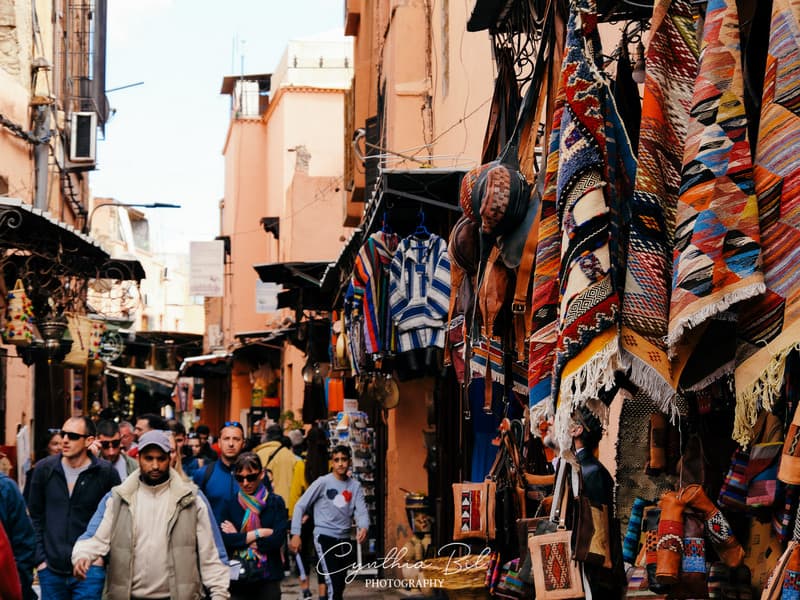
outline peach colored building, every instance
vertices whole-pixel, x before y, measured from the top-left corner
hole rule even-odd
[[[13,251],[44,250],[47,241],[66,236],[76,243],[80,251],[97,258],[92,241],[77,234],[85,222],[89,197],[89,173],[96,167],[94,150],[98,128],[103,128],[109,114],[105,90],[105,68],[106,0],[88,0],[81,3],[43,0],[18,0],[14,2],[0,2],[0,116],[0,206],[5,214],[0,219],[7,227],[9,213],[23,214],[22,230],[30,226],[32,231],[14,234],[6,229],[0,230],[0,266],[4,267]],[[63,399],[66,374],[60,364],[48,370],[47,361],[28,355],[31,365],[26,367],[13,346],[0,344],[0,444],[14,445],[17,426],[26,425],[41,433],[71,411]],[[17,273],[34,292],[44,289],[40,271],[22,269]],[[6,282],[0,282],[0,296],[5,296]],[[35,248],[37,236],[46,236]],[[71,273],[88,279],[87,272],[77,273]],[[50,256],[55,263],[60,258],[53,252]],[[13,203],[23,203],[18,211]]]
[[[239,346],[237,334],[275,329],[290,315],[275,311],[267,313],[256,312],[257,275],[253,267],[257,264],[299,261],[334,261],[348,230],[342,225],[344,98],[352,77],[352,44],[348,38],[291,41],[273,74],[232,76],[224,78],[221,93],[231,95],[231,119],[223,150],[225,161],[225,197],[220,203],[220,233],[229,245],[224,298],[207,302],[207,328],[222,333],[218,349],[229,352]],[[229,418],[242,419],[250,407],[257,365],[251,361],[233,360],[229,403],[225,413]],[[284,409],[293,408],[297,415],[302,405],[303,382],[300,373],[305,360],[303,354],[287,344],[277,361],[284,366],[281,384]],[[266,218],[278,224],[270,233],[261,221]]]
[[[367,142],[376,143],[370,136],[370,117],[377,116],[381,133],[379,138],[380,168],[401,169],[467,169],[480,163],[482,146],[494,81],[492,52],[488,33],[467,33],[468,3],[441,1],[423,2],[388,0],[347,0],[345,8],[345,33],[354,37],[355,73],[351,107],[352,131],[345,132],[346,144],[358,129],[366,129]],[[428,378],[400,384],[400,405],[388,413],[386,446],[384,548],[403,547],[410,535],[404,509],[405,495],[401,488],[428,493],[428,475],[424,467],[426,456],[423,430],[435,432],[437,424],[429,422],[430,408],[434,401],[434,379]],[[356,152],[348,151],[345,215],[347,224],[357,225],[362,217],[366,199],[372,190],[366,189],[365,167]],[[358,141],[362,153],[368,152],[362,141]]]

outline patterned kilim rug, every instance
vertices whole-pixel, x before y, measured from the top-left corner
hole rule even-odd
[[[558,274],[561,246],[561,240],[556,207],[556,189],[559,160],[560,128],[564,97],[562,88],[557,96],[547,159],[543,193],[541,201],[541,213],[532,288],[532,333],[529,344],[528,383],[532,427],[536,424],[541,416],[552,412],[552,374],[557,336]]]
[[[556,205],[561,231],[561,258],[559,270],[559,287],[558,337],[553,378],[553,389],[557,399],[555,427],[562,448],[569,447],[570,440],[568,431],[571,413],[575,407],[596,398],[599,390],[614,387],[615,372],[620,366],[618,336],[619,296],[613,280],[610,245],[610,223],[614,181],[609,181],[608,154],[605,110],[610,91],[600,69],[602,52],[597,26],[596,1],[578,0],[571,4],[563,72],[565,102],[560,131],[560,150]]]
[[[744,101],[744,79],[741,65],[740,26],[736,0],[708,0],[698,74],[695,84],[684,155],[680,197],[678,204],[675,235],[674,270],[668,338],[671,353],[679,340],[691,330],[736,303],[761,294],[765,291],[761,262],[758,204],[756,199]]]
[[[764,295],[741,307],[739,318],[739,339],[735,377],[737,401],[733,438],[746,444],[759,407],[770,408],[779,396],[788,355],[793,348],[800,346],[800,193],[800,64],[800,0],[774,0],[754,174],[759,207],[763,267],[767,290]]]
[[[677,375],[667,356],[666,339],[669,317],[674,227],[680,184],[680,174],[693,85],[697,72],[698,48],[690,0],[658,0],[654,9],[650,40],[646,57],[647,66],[634,197],[632,203],[625,285],[622,307],[622,344],[625,360],[631,364],[631,379],[667,412],[672,403]]]

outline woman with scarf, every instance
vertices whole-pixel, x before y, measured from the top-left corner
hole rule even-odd
[[[232,568],[231,600],[272,600],[281,598],[280,581],[283,577],[281,547],[286,538],[288,515],[283,498],[267,490],[263,481],[264,474],[262,464],[258,455],[252,452],[243,452],[234,462],[232,470],[239,487],[238,496],[227,503],[222,512],[221,527],[225,546],[230,558],[239,561],[241,566],[237,579]]]

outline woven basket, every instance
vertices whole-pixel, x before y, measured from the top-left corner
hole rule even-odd
[[[459,590],[466,594],[472,592],[485,591],[485,580],[488,567],[488,556],[471,554],[464,557],[452,558],[448,556],[430,559],[426,559],[420,571],[420,577],[428,581],[442,580],[441,589],[448,590]],[[458,598],[478,598],[484,596],[463,596],[459,593]]]

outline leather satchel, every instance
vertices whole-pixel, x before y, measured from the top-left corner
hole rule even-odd
[[[582,496],[576,499],[576,528],[574,558],[581,562],[610,569],[612,565],[609,531],[609,517],[608,506],[604,505],[599,506],[592,503],[588,498]]]
[[[565,484],[566,460],[561,460],[556,483],[556,491],[552,505],[550,517],[547,521],[539,524],[536,535],[530,537],[528,542],[531,557],[536,600],[558,600],[584,597],[582,569],[579,564],[573,560],[572,539],[572,532],[566,528],[562,515],[566,514],[567,502],[567,492]]]
[[[495,519],[495,503],[496,485],[494,481],[487,480],[481,483],[466,482],[452,484],[454,503],[454,526],[453,539],[458,540],[474,538],[480,539],[493,540],[496,534]]]
[[[582,478],[577,470],[575,479],[578,488],[575,499],[575,517],[573,522],[575,526],[575,545],[573,559],[590,565],[603,567],[608,569],[612,567],[611,547],[609,533],[609,515],[608,506],[593,504],[582,492]]]

